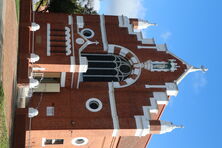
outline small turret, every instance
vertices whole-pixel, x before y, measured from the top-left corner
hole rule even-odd
[[[138,28],[136,29],[142,30],[140,29],[145,29],[151,26],[157,26],[157,24],[155,23],[151,23],[147,21],[143,20],[139,20],[138,23]]]
[[[170,132],[177,128],[184,128],[184,126],[178,125],[180,126],[176,125],[175,125],[171,122],[161,121],[161,129],[160,134],[164,134],[165,133]]]
[[[170,132],[177,128],[185,128],[182,126],[175,125],[171,122],[170,122],[159,120],[150,120],[149,123],[150,123],[149,128],[150,126],[150,134],[162,134]]]
[[[133,28],[139,30],[145,29],[151,26],[157,26],[157,24],[155,23],[151,23],[145,20],[137,19],[131,19],[130,22],[131,20],[131,24],[133,24]]]

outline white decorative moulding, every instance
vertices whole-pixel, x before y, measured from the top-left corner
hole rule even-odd
[[[66,38],[65,36],[66,43],[65,41],[66,47],[66,54],[67,56],[71,54],[71,41],[70,37],[71,39],[70,28],[69,27],[65,27],[65,32]]]
[[[103,48],[104,51],[107,51],[108,49],[108,43],[106,31],[105,19],[104,15],[100,15],[100,26],[102,38]]]
[[[88,61],[86,57],[80,57],[80,63],[79,72],[86,72],[88,69]]]
[[[151,39],[144,39],[142,40],[142,44],[155,44],[155,42],[153,38]]]
[[[51,50],[50,43],[51,45],[50,41],[51,35],[50,37],[51,31],[51,26],[48,22],[47,25],[47,56],[50,56],[51,54]]]
[[[153,95],[156,100],[157,100],[157,104],[166,104],[164,105],[168,104],[168,98],[166,93],[164,92],[153,92]]]
[[[166,88],[166,92],[168,96],[177,96],[178,92],[178,87],[176,83],[165,83]]]
[[[167,97],[168,96],[177,96],[178,92],[178,87],[176,83],[172,83],[168,82],[170,83],[165,83],[165,85],[145,85],[145,88],[165,88],[166,90]]]
[[[84,44],[85,41],[81,38],[77,38],[76,41],[76,43],[80,45]]]
[[[167,51],[168,49],[167,50],[167,45],[165,44],[158,44],[156,45],[157,51]]]
[[[84,28],[84,21],[83,16],[76,16],[77,22],[78,29],[79,28]]]
[[[71,25],[73,24],[73,19],[72,15],[69,15],[68,18],[68,24]]]

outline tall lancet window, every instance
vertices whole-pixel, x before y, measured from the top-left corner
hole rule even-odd
[[[161,70],[167,69],[165,70],[171,69],[172,65],[171,67],[171,62],[154,62],[152,66],[153,70],[160,70],[163,69]]]
[[[168,71],[172,72],[176,71],[179,66],[177,65],[176,60],[172,59],[168,60],[168,62],[162,61],[161,62],[159,61],[153,61],[149,60],[144,63],[143,62],[143,67],[148,70],[152,71],[163,72],[168,72]]]
[[[106,82],[116,82],[125,80],[131,73],[132,69],[131,64],[123,57],[118,55],[110,54],[90,54],[86,53],[81,55],[87,57],[88,63],[88,69],[86,73],[83,73],[83,81]]]

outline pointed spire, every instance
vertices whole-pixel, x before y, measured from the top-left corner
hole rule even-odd
[[[164,134],[165,133],[170,132],[177,128],[184,128],[184,126],[180,125],[174,125],[173,123],[164,121],[161,121],[161,130],[160,134]]]
[[[143,20],[138,20],[138,28],[139,30],[149,28],[147,27],[153,26],[157,26],[157,24],[155,23],[151,23],[147,21]]]
[[[184,128],[184,126],[182,125],[174,125],[176,129],[177,128]]]

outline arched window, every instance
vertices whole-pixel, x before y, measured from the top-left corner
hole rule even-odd
[[[83,81],[90,81],[99,82],[97,81],[106,82],[115,82],[122,81],[127,78],[130,74],[132,69],[131,64],[123,57],[119,55],[109,54],[83,54],[81,55],[87,57],[88,63],[88,69],[86,73],[83,73]]]

